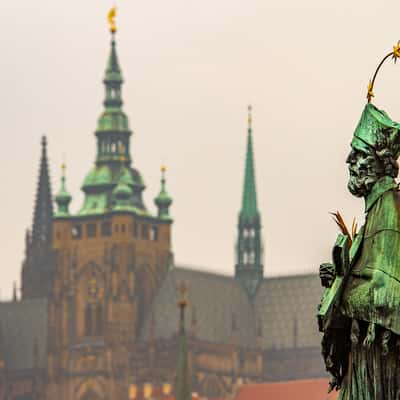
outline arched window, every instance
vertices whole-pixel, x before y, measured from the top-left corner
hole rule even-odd
[[[102,335],[103,331],[103,319],[102,308],[101,304],[97,304],[96,306],[95,331],[96,336],[98,336]]]
[[[93,332],[92,328],[93,326],[93,321],[92,308],[90,304],[87,304],[85,308],[85,336],[92,336]]]
[[[252,250],[249,254],[249,262],[250,264],[254,263],[255,259],[255,252],[253,251]]]
[[[85,308],[85,336],[101,336],[103,333],[103,310],[102,305],[97,303],[98,304],[87,304]]]

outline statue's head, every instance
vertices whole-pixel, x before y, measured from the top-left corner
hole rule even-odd
[[[378,109],[369,102],[364,110],[359,123],[355,131],[351,145],[352,149],[346,161],[348,163],[350,176],[348,184],[348,188],[351,193],[358,197],[364,197],[368,195],[376,181],[385,176],[396,177],[399,169],[397,159],[400,154],[400,125],[390,119],[386,113]]]

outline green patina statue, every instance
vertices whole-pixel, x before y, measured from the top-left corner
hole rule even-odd
[[[352,236],[344,226],[335,244],[333,251],[333,262],[320,265],[320,276],[322,285],[326,288],[319,308],[318,316],[319,328],[323,332],[322,353],[326,366],[332,377],[330,389],[340,389],[339,400],[400,400],[400,193],[395,180],[399,170],[397,160],[400,154],[400,124],[391,120],[387,114],[368,102],[363,112],[351,143],[351,151],[347,160],[350,175],[348,185],[349,192],[358,197],[364,197],[366,217],[364,226]],[[368,101],[373,96],[371,84],[368,93]]]

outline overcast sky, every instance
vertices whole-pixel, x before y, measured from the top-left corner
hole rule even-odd
[[[366,86],[380,60],[400,38],[399,20],[400,1],[242,0],[188,0],[150,1],[118,0],[117,47],[125,82],[123,89],[124,107],[134,134],[131,143],[131,154],[146,183],[145,201],[148,208],[155,211],[153,200],[159,189],[160,165],[167,164],[167,187],[174,200],[171,211],[174,218],[173,246],[177,263],[227,274],[233,274],[237,218],[242,193],[248,104],[253,104],[254,147],[259,208],[262,216],[265,251],[265,275],[269,276],[317,271],[319,263],[328,259],[337,231],[327,212],[341,209],[349,223],[353,215],[363,218],[363,201],[352,197],[346,190],[347,174],[345,161],[353,131],[365,103]],[[81,183],[94,162],[96,121],[102,109],[103,91],[102,80],[111,41],[105,16],[113,1],[77,0],[1,0],[0,5],[0,31],[1,65],[0,72],[1,140],[0,176],[2,188],[0,200],[1,294],[3,300],[11,295],[12,281],[20,278],[25,229],[31,226],[39,163],[41,135],[47,134],[53,193],[59,188],[60,166],[64,158],[67,164],[67,185],[73,196],[72,211],[76,212],[82,204]],[[375,104],[385,109],[393,119],[400,120],[400,66],[386,63],[377,79]]]

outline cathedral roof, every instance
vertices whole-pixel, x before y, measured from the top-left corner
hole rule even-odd
[[[280,349],[298,347],[319,347],[321,340],[317,325],[316,315],[318,305],[322,295],[322,290],[319,279],[318,274],[315,274],[268,278],[264,279],[259,286],[255,298],[255,304],[257,317],[261,323],[262,334],[261,341],[262,346],[267,349]]]
[[[151,330],[155,338],[168,338],[177,334],[179,323],[176,309],[179,293],[178,287],[183,281],[187,288],[188,305],[186,311],[186,330],[189,335],[194,334],[197,339],[217,343],[234,343],[244,346],[255,346],[256,335],[254,311],[247,295],[238,281],[232,277],[184,268],[173,268],[168,274],[153,303],[151,311],[148,315],[140,334],[141,339],[149,339]]]
[[[46,366],[47,343],[47,301],[43,299],[34,299],[15,302],[4,302],[0,303],[0,320],[3,328],[4,352],[5,363],[7,368],[11,370],[25,370],[35,367],[34,353],[35,343],[36,342],[38,354],[38,367],[43,368]]]
[[[314,274],[266,278],[262,280],[254,298],[254,306],[237,280],[232,277],[179,267],[169,272],[154,301],[140,333],[141,339],[148,339],[152,333],[155,338],[168,338],[177,334],[178,324],[176,306],[178,299],[178,286],[184,281],[188,289],[188,302],[186,324],[187,332],[195,335],[198,339],[217,343],[236,343],[243,346],[256,346],[256,343],[265,349],[286,349],[319,347],[321,340],[316,321],[317,308],[322,292],[318,276]]]

